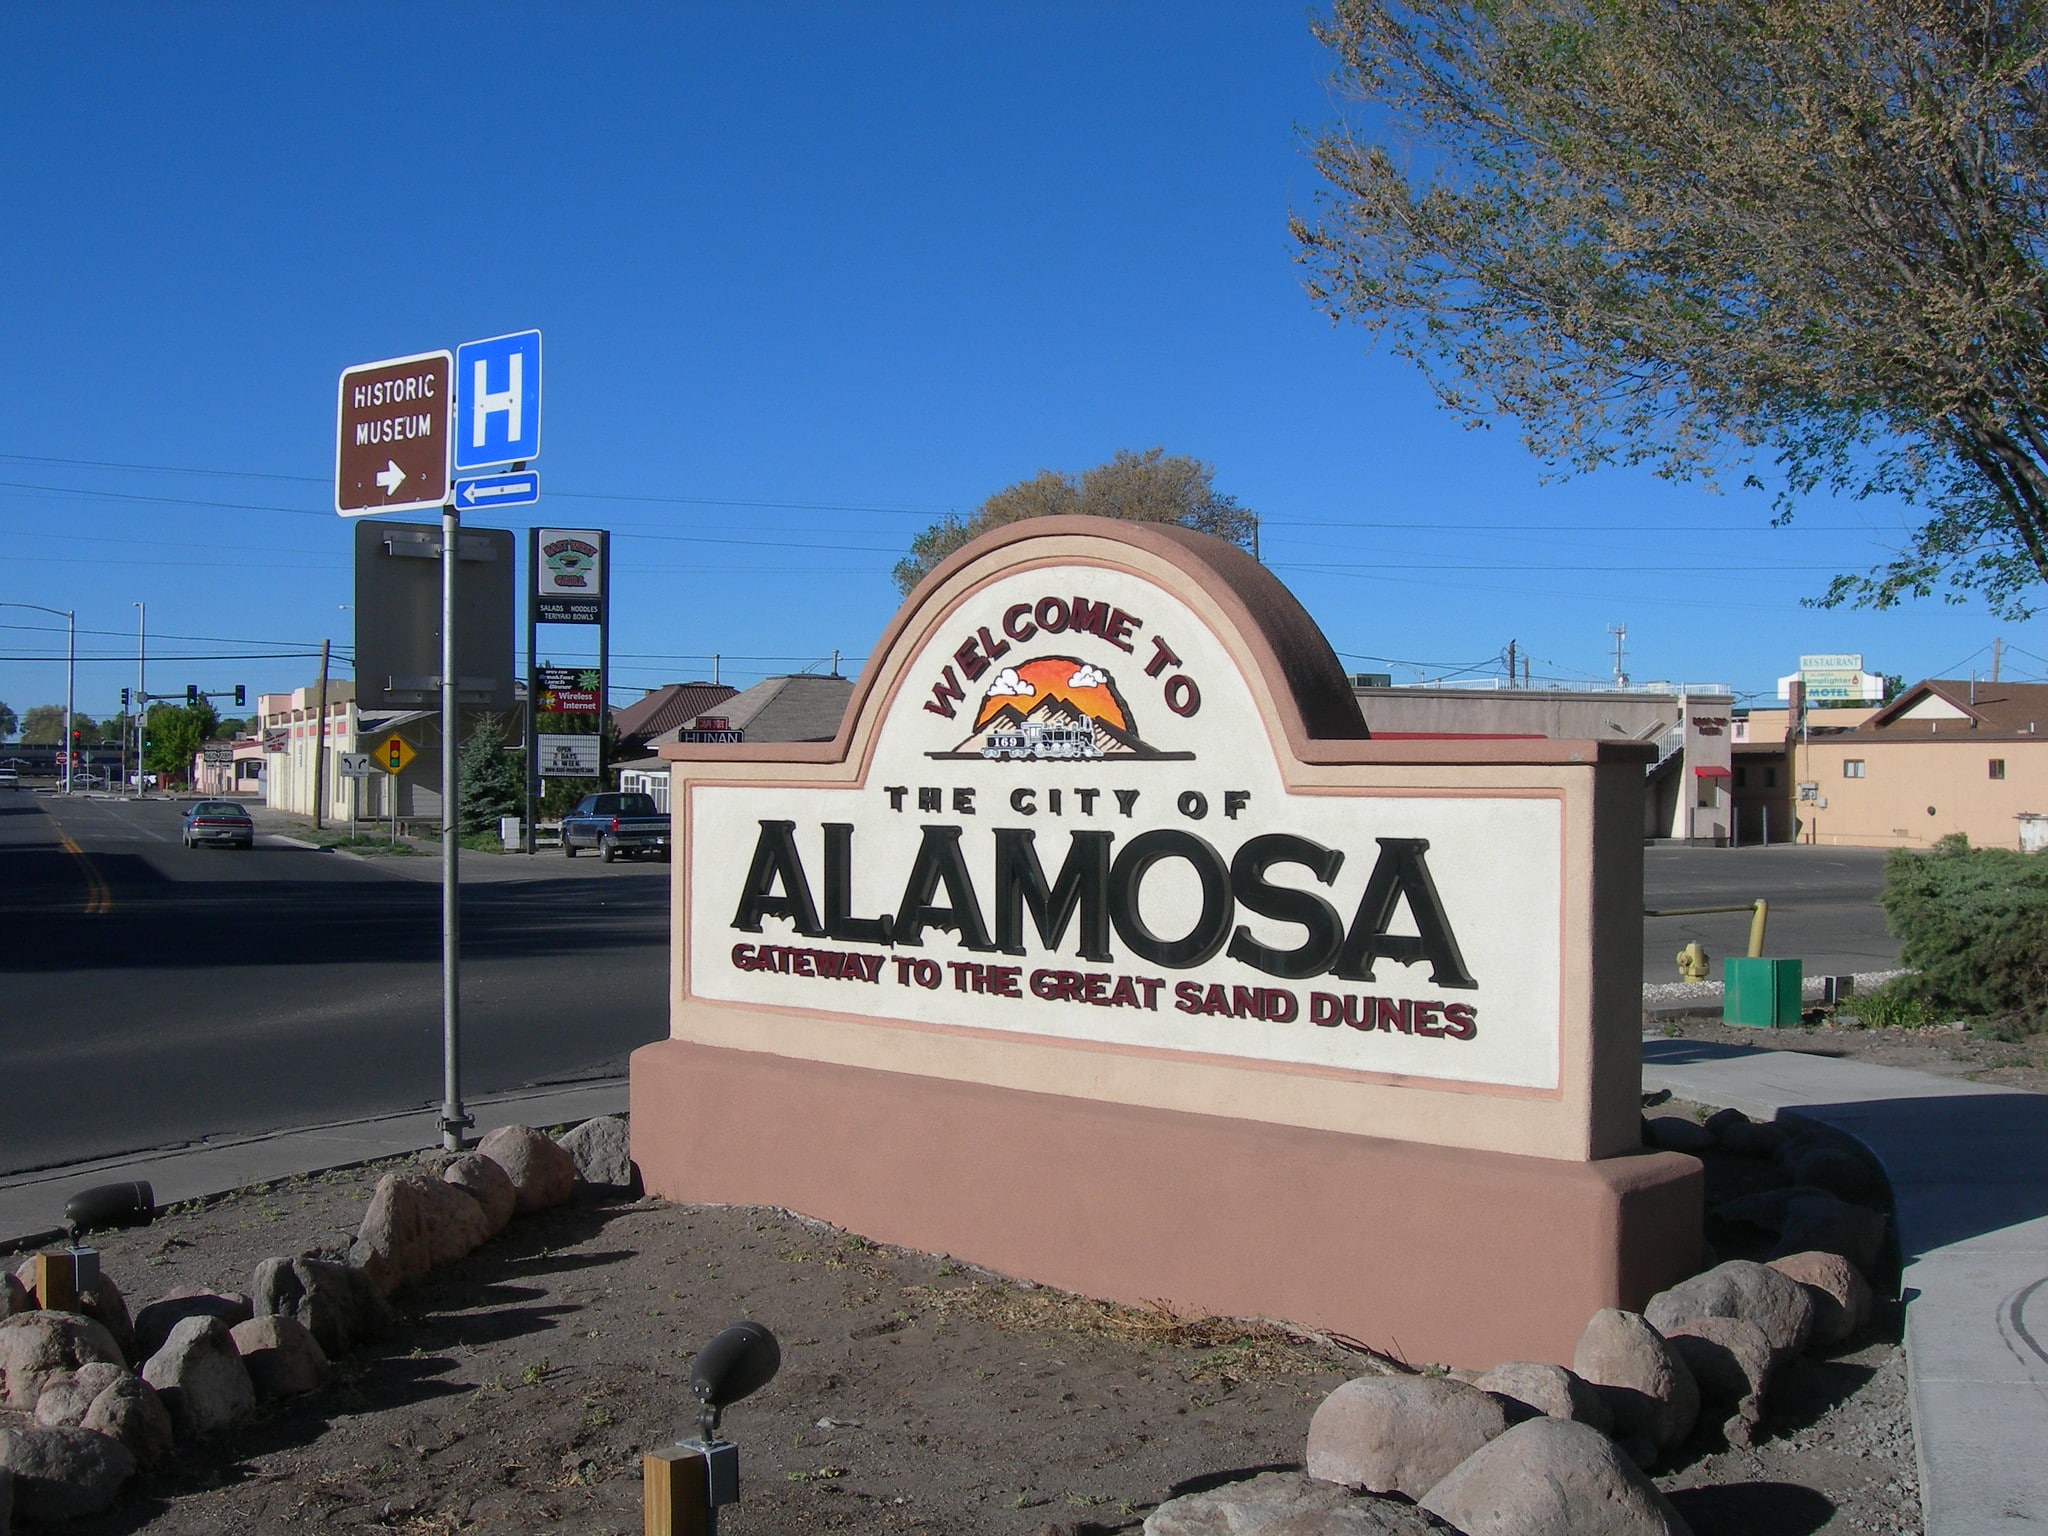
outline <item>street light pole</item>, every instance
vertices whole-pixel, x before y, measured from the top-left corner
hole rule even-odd
[[[65,617],[67,621],[67,669],[65,715],[60,748],[63,755],[63,794],[72,794],[72,725],[75,695],[75,610],[57,610],[39,605],[14,602],[0,602],[0,607],[13,607]]]
[[[143,763],[146,716],[145,628],[146,624],[146,604],[140,600],[132,604],[138,608],[138,677],[136,693],[136,799],[145,798],[146,780]]]

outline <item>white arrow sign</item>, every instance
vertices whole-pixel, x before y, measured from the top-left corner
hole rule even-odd
[[[399,468],[394,461],[388,460],[386,468],[374,476],[375,483],[388,495],[394,494],[407,477],[404,471]]]

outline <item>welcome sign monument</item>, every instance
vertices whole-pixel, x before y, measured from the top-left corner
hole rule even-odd
[[[1646,749],[1626,742],[1371,738],[1333,650],[1284,586],[1234,546],[1172,527],[1061,517],[1020,522],[979,539],[934,571],[891,622],[831,743],[666,746],[676,826],[671,1034],[632,1059],[632,1147],[649,1191],[681,1201],[768,1204],[1088,1295],[1303,1322],[1416,1358],[1477,1366],[1508,1358],[1566,1359],[1591,1309],[1639,1304],[1696,1265],[1701,1182],[1695,1161],[1639,1146],[1641,798]]]

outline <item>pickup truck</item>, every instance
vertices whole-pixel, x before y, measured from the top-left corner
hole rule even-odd
[[[653,854],[666,861],[670,856],[670,817],[659,811],[651,795],[634,792],[607,792],[587,796],[561,818],[561,844],[565,856],[572,858],[583,848],[595,848],[605,863],[624,855]]]

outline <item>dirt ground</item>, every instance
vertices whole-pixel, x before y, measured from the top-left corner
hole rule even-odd
[[[2048,1032],[2015,1043],[1983,1037],[1965,1025],[1942,1024],[1913,1029],[1868,1029],[1825,1022],[1794,1028],[1762,1029],[1723,1025],[1716,1015],[1701,1014],[1669,1019],[1645,1019],[1644,1033],[1841,1057],[2034,1092],[2048,1091]]]
[[[419,1533],[638,1532],[640,1453],[692,1431],[686,1368],[696,1348],[729,1322],[751,1316],[774,1328],[785,1346],[782,1375],[727,1416],[741,1450],[744,1502],[720,1520],[726,1536],[844,1529],[1028,1536],[1133,1530],[1160,1500],[1261,1469],[1298,1466],[1314,1406],[1348,1376],[1393,1368],[1364,1353],[1254,1325],[1180,1321],[1001,1280],[936,1257],[889,1249],[779,1212],[639,1202],[527,1216],[471,1257],[400,1296],[396,1324],[376,1347],[337,1363],[330,1384],[312,1397],[263,1409],[254,1421],[145,1478],[111,1515],[66,1527],[77,1536],[146,1531],[171,1536],[325,1528]],[[1918,1531],[1896,1305],[1869,1334],[1832,1359],[1799,1362],[1776,1387],[1764,1440],[1754,1451],[1722,1450],[1712,1430],[1659,1478],[1700,1536],[1804,1536],[1812,1531]],[[257,1260],[348,1241],[379,1169],[340,1171],[174,1210],[148,1230],[100,1236],[104,1265],[136,1307],[180,1284],[244,1290]]]

